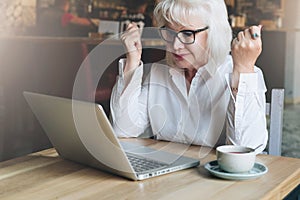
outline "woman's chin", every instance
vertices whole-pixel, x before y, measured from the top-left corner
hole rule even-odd
[[[190,63],[185,60],[180,60],[174,59],[174,63],[176,67],[181,68],[189,68],[191,65],[191,63]]]
[[[192,63],[187,61],[187,60],[182,57],[177,57],[173,55],[170,58],[169,56],[170,60],[168,60],[172,62],[170,63],[169,64],[174,67],[183,69],[190,68],[192,64]]]

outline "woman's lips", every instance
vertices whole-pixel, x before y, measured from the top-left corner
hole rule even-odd
[[[182,54],[177,54],[173,53],[173,57],[174,56],[176,60],[184,60],[184,56],[186,55]]]

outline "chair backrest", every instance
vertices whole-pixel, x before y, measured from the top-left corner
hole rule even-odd
[[[273,88],[271,92],[271,102],[267,102],[266,105],[266,115],[269,116],[269,139],[267,153],[271,155],[281,156],[282,137],[283,123],[284,100],[284,89],[277,89]]]

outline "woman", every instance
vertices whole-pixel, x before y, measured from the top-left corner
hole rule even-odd
[[[120,137],[137,137],[150,127],[154,136],[158,139],[213,147],[223,143],[253,147],[263,144],[258,150],[259,153],[265,148],[268,136],[266,128],[265,107],[265,96],[266,88],[261,70],[254,65],[263,48],[260,36],[261,26],[253,26],[239,33],[237,37],[231,43],[232,35],[231,29],[227,19],[227,13],[225,4],[223,0],[162,0],[157,5],[154,12],[162,38],[166,43],[166,64],[162,63],[153,64],[147,78],[143,80],[143,64],[141,60],[142,47],[139,30],[135,24],[130,24],[121,37],[123,43],[127,51],[126,58],[120,61],[119,75],[111,97],[112,123],[116,133]]]

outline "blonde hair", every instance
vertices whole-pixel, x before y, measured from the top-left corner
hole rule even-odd
[[[198,16],[201,21],[206,25],[209,26],[207,43],[209,50],[210,57],[209,61],[212,66],[216,67],[223,63],[226,57],[229,53],[231,48],[232,31],[229,23],[228,18],[226,6],[223,0],[161,0],[157,5],[154,10],[154,14],[158,26],[162,26],[168,23],[173,24],[184,26],[189,25],[189,16]]]

